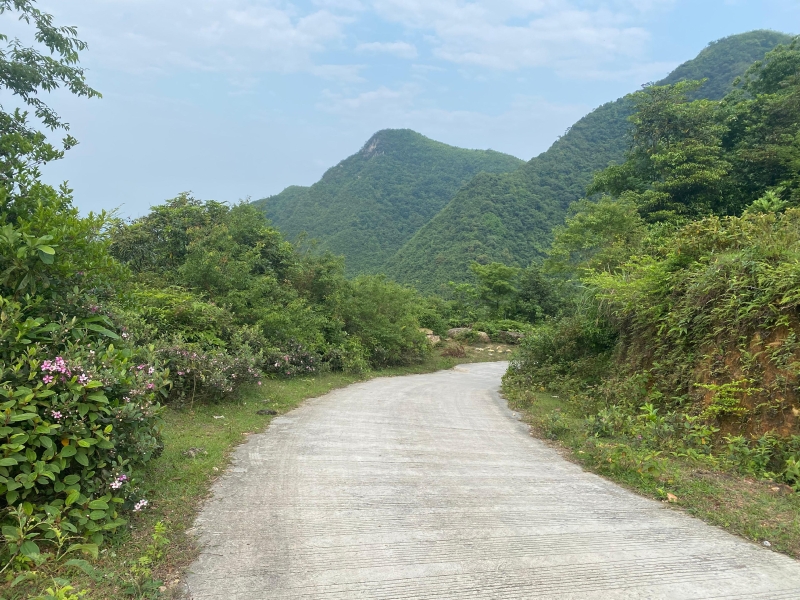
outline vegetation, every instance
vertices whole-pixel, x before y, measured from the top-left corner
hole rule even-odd
[[[478,175],[466,185],[386,263],[386,272],[396,280],[411,284],[427,293],[442,293],[449,281],[462,282],[469,278],[469,265],[476,261],[483,264],[495,261],[522,268],[546,254],[552,240],[551,229],[563,222],[570,204],[584,197],[596,171],[623,160],[630,115],[635,108],[630,99],[621,99],[604,105],[582,118],[547,150],[512,173]],[[791,41],[789,36],[773,32],[756,31],[726,38],[712,44],[696,58],[683,64],[665,80],[672,83],[689,78],[707,80],[692,92],[706,98],[717,99],[731,88],[734,78],[742,75],[750,65],[779,43]]]
[[[470,350],[457,341],[435,350],[433,340],[457,325],[464,340],[481,338],[522,344],[504,384],[513,401],[530,410],[542,431],[569,444],[596,468],[664,498],[691,498],[697,511],[713,521],[734,513],[701,505],[709,488],[688,482],[694,466],[769,481],[780,492],[800,489],[800,261],[800,47],[795,43],[763,53],[781,37],[764,31],[719,41],[683,70],[687,73],[739,72],[747,55],[759,55],[730,92],[718,100],[719,81],[710,77],[704,100],[700,81],[652,86],[589,114],[544,154],[509,175],[517,160],[502,154],[452,149],[408,131],[384,131],[309,189],[293,188],[258,205],[202,201],[184,193],[128,223],[104,213],[82,217],[72,204],[71,190],[43,184],[38,169],[77,143],[68,135],[54,146],[42,130],[67,130],[67,126],[39,95],[62,87],[81,97],[98,97],[76,62],[84,47],[74,28],[58,27],[29,0],[0,1],[0,13],[12,13],[34,28],[35,48],[11,40],[0,53],[0,85],[33,111],[0,112],[0,571],[3,594],[65,600],[83,597],[75,582],[108,596],[156,597],[161,580],[187,561],[185,530],[197,502],[234,443],[299,400],[371,374],[423,371],[507,353],[507,347]],[[796,526],[754,524],[769,510],[793,515],[797,496],[778,502],[763,499],[734,529],[749,535],[773,534],[782,548],[796,553]],[[396,276],[444,295],[431,298],[373,272],[408,241],[389,265]],[[263,210],[284,223],[290,235],[321,233],[321,247],[294,245],[270,224]],[[347,279],[343,260],[326,249],[348,253],[357,277]],[[559,391],[557,407],[539,391]],[[434,219],[463,182],[475,176]]]
[[[34,111],[0,112],[0,141],[3,175],[0,179],[0,538],[0,584],[13,595],[49,589],[42,597],[81,597],[61,576],[75,569],[94,572],[87,560],[125,539],[128,523],[150,507],[146,475],[164,451],[165,407],[190,407],[240,398],[243,389],[265,387],[271,382],[338,372],[354,378],[373,368],[426,365],[432,348],[419,324],[432,310],[414,291],[375,275],[346,280],[341,258],[304,252],[287,243],[256,206],[199,201],[185,193],[128,224],[105,213],[80,216],[65,185],[57,189],[42,182],[38,167],[59,157],[77,141],[67,135],[61,146],[52,145],[42,130],[67,130],[66,124],[39,96],[60,86],[80,96],[97,97],[77,65],[79,51],[85,49],[74,28],[54,26],[52,17],[25,0],[0,3],[0,12],[15,14],[34,28],[35,47],[27,48],[14,39],[0,55],[0,84]],[[132,594],[141,598],[155,562],[162,558],[166,532],[159,526],[140,560],[130,569]]]
[[[648,87],[630,98],[637,111],[632,117],[631,146],[623,163],[600,172],[589,192],[608,195],[576,203],[565,225],[557,230],[546,268],[572,290],[572,308],[536,328],[525,340],[504,382],[509,397],[528,406],[551,437],[563,440],[596,469],[656,495],[679,497],[710,520],[730,519],[735,530],[750,537],[774,535],[784,549],[797,554],[792,518],[757,527],[751,516],[764,513],[764,497],[800,489],[800,405],[798,259],[800,248],[800,213],[796,184],[800,86],[800,48],[797,42],[774,49],[749,69],[731,92],[720,101],[689,100],[696,83]],[[688,482],[693,472],[728,473],[769,482],[746,501],[752,515],[724,501],[716,518],[700,490]],[[551,410],[536,408],[536,391],[557,392],[560,401]],[[797,509],[795,499],[780,503],[781,515]],[[721,490],[724,475],[713,475],[712,489]]]
[[[348,274],[373,274],[382,271],[385,263],[415,232],[445,206],[459,188],[479,172],[502,173],[514,170],[523,164],[521,160],[498,152],[460,149],[436,142],[410,130],[384,130],[375,134],[360,151],[327,171],[319,182],[308,188],[294,186],[277,195],[254,202],[289,239],[298,239],[303,233],[316,241],[318,249],[346,256]]]

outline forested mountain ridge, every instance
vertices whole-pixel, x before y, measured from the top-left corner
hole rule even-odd
[[[522,266],[539,257],[550,244],[552,228],[563,221],[570,203],[583,197],[594,173],[613,163],[621,162],[628,143],[626,133],[630,126],[631,106],[625,98],[603,105],[580,120],[545,152],[532,159],[515,172],[501,175],[480,175],[459,191],[445,208],[415,234],[387,264],[386,271],[392,277],[427,292],[437,292],[449,281],[463,281],[469,279],[469,263],[497,261]],[[712,43],[695,58],[684,63],[659,83],[664,84],[689,79],[708,79],[695,94],[717,100],[730,90],[734,79],[778,44],[791,42],[791,36],[764,30],[731,36]]]
[[[423,225],[444,207],[460,187],[480,172],[501,173],[515,170],[525,162],[515,157],[490,150],[465,150],[434,141],[410,130],[381,130],[370,138],[360,151],[328,170],[318,182],[309,187],[291,186],[279,194],[254,202],[289,239],[296,239],[302,232],[319,242],[318,249],[345,255],[348,274],[380,271],[388,259]]]
[[[450,203],[415,235],[387,264],[387,273],[393,278],[427,292],[436,292],[449,281],[462,281],[469,278],[469,266],[471,262],[485,263],[494,261],[524,266],[537,256],[543,255],[550,242],[552,228],[563,220],[569,203],[583,196],[594,172],[623,156],[629,109],[625,101],[619,100],[600,107],[580,120],[546,152],[535,158],[513,173],[496,175],[480,174],[459,191]]]
[[[733,81],[744,73],[756,60],[760,60],[768,52],[780,44],[788,44],[793,37],[783,33],[767,30],[757,30],[750,32],[731,36],[712,42],[693,59],[682,64],[665,78],[659,81],[659,85],[673,84],[681,81],[709,79],[705,84],[689,97],[693,98],[705,98],[715,100],[723,98],[731,89]]]

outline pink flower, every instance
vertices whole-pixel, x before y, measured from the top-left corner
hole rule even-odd
[[[148,501],[145,499],[141,499],[141,500],[137,502],[133,509],[134,512],[138,512],[144,508],[148,505]]]
[[[55,419],[61,419],[63,416],[61,412],[59,411],[51,411],[51,416]]]
[[[90,380],[88,376],[84,373],[79,376],[78,381],[81,385],[86,385]]]
[[[53,380],[54,379],[53,376],[47,375],[42,378],[43,383],[48,384],[50,384]]]

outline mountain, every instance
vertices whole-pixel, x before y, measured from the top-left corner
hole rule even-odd
[[[446,205],[458,189],[479,173],[502,173],[518,169],[525,162],[512,156],[489,150],[465,150],[434,141],[410,130],[382,130],[371,137],[361,150],[327,171],[320,181],[309,187],[293,186],[276,195],[254,202],[289,239],[296,239],[302,232],[319,242],[318,249],[345,255],[348,274],[379,272],[391,256]]]
[[[550,243],[552,228],[563,221],[570,203],[583,197],[595,171],[622,160],[627,146],[626,133],[629,127],[630,108],[627,100],[621,99],[602,106],[585,116],[547,150],[512,173],[504,174],[480,174],[462,188],[442,210],[416,233],[386,264],[386,274],[399,281],[412,284],[425,292],[437,292],[449,281],[462,281],[468,278],[469,263],[497,261],[524,266],[543,254]],[[778,44],[791,42],[792,36],[763,30],[727,37],[711,44],[694,59],[681,65],[659,84],[666,84],[688,79],[708,79],[698,92],[701,97],[719,99],[730,90],[734,79]]]
[[[756,61],[761,59],[768,52],[780,44],[786,44],[792,41],[793,37],[782,33],[769,30],[758,30],[731,36],[711,43],[693,59],[682,64],[658,84],[675,84],[679,81],[709,79],[704,85],[694,93],[694,98],[721,99],[731,90],[733,81],[742,74]]]

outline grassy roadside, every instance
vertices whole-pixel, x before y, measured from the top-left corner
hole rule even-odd
[[[508,346],[492,344],[484,347],[468,347],[463,358],[442,357],[440,350],[435,351],[425,363],[355,375],[328,373],[310,377],[285,380],[265,380],[262,386],[247,389],[235,400],[217,404],[196,404],[192,410],[170,408],[165,412],[164,453],[149,464],[138,485],[148,500],[148,508],[131,516],[130,529],[110,542],[92,564],[93,574],[89,575],[73,567],[55,568],[37,581],[10,589],[7,583],[0,583],[0,600],[20,600],[33,597],[47,587],[53,588],[59,578],[68,579],[75,588],[86,592],[85,596],[70,596],[72,592],[42,597],[60,600],[104,600],[108,598],[180,598],[180,579],[199,551],[188,531],[202,503],[208,496],[210,487],[228,463],[232,450],[251,434],[263,431],[274,416],[288,412],[306,400],[353,383],[379,377],[431,372],[450,368],[458,364],[506,359]],[[162,523],[166,531],[157,533],[156,523]],[[257,414],[262,409],[275,414]]]
[[[590,470],[643,495],[664,501],[711,524],[724,528],[730,532],[759,543],[768,542],[772,549],[800,559],[800,495],[789,488],[769,481],[757,480],[721,469],[705,460],[635,448],[616,438],[597,438],[588,434],[584,419],[573,415],[569,404],[555,396],[507,387],[503,390],[512,409],[518,411],[532,428],[534,435],[549,441],[562,451],[564,456]]]

